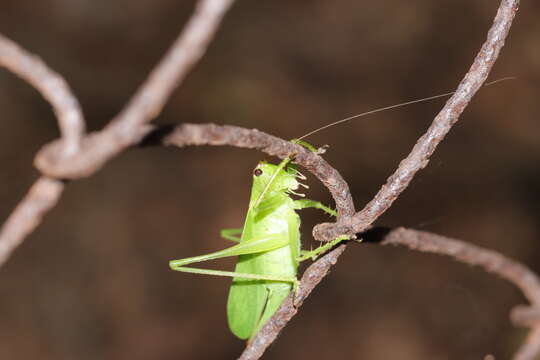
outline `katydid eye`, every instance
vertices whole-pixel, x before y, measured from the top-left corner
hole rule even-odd
[[[254,175],[257,176],[258,176],[262,175],[263,171],[261,169],[257,168],[254,170]]]

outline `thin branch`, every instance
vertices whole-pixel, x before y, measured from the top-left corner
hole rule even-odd
[[[521,263],[514,261],[495,251],[483,248],[458,240],[427,232],[402,228],[398,228],[387,233],[379,242],[383,245],[400,245],[405,246],[410,249],[426,253],[432,253],[449,256],[463,263],[482,267],[486,272],[495,274],[512,283],[520,289],[531,304],[540,304],[540,281],[537,275]],[[370,237],[375,233],[375,229],[366,233],[363,238],[370,242],[375,241]]]
[[[393,202],[408,186],[416,173],[427,166],[429,159],[438,145],[445,137],[476,93],[480,88],[487,78],[504,44],[519,5],[519,0],[502,0],[492,26],[489,31],[487,37],[469,70],[454,93],[436,117],[426,132],[417,142],[408,156],[399,164],[398,168],[376,195],[363,209],[354,216],[353,225],[356,232],[363,231],[365,227],[370,225],[383,213],[390,207]]]
[[[540,351],[540,327],[536,326],[536,327],[532,328],[528,335],[525,341],[515,355],[513,360],[536,360]]]
[[[527,306],[521,305],[523,306],[518,306],[513,309],[511,315],[512,322],[516,325],[521,326],[533,327],[534,326],[540,325],[540,306]]]
[[[234,2],[233,0],[202,0],[198,2],[194,13],[177,39],[167,53],[134,95],[122,112],[117,115],[101,132],[92,134],[84,141],[82,150],[76,158],[62,159],[59,155],[59,144],[55,142],[46,145],[38,154],[35,160],[35,166],[43,173],[51,177],[72,179],[90,175],[102,166],[107,161],[127,147],[136,143],[150,129],[144,124],[158,116],[172,92],[182,81],[195,64],[201,59],[214,36],[224,15]]]
[[[193,145],[206,145],[221,146],[226,145],[260,150],[268,154],[282,159],[294,155],[294,161],[311,172],[328,188],[334,199],[339,217],[350,217],[354,212],[354,206],[348,185],[339,172],[329,165],[324,159],[303,147],[254,129],[246,129],[234,126],[223,126],[212,124],[183,124],[175,127],[159,129],[148,135],[144,141],[144,145],[153,145],[158,144],[173,145],[181,147]]]
[[[79,150],[81,141],[85,128],[82,112],[78,101],[62,76],[51,69],[37,56],[31,54],[4,36],[0,34],[0,66],[3,66],[26,81],[41,93],[42,95],[52,106],[57,118],[62,137],[59,141],[59,157],[66,158],[74,154]],[[55,206],[64,188],[64,184],[60,181],[45,177],[41,177],[32,186],[27,194],[10,215],[0,230],[0,267],[8,260],[12,253],[41,222],[42,218],[49,210]]]
[[[383,245],[402,245],[412,250],[449,256],[463,263],[479,266],[489,273],[495,274],[517,286],[533,306],[525,308],[521,306],[512,311],[512,321],[532,327],[525,342],[514,356],[514,360],[534,360],[540,352],[540,326],[539,322],[540,296],[540,280],[536,274],[521,263],[514,261],[495,251],[483,248],[458,240],[422,231],[400,228],[387,232],[378,232],[374,230],[367,232],[363,238],[368,241],[379,242]]]
[[[171,93],[182,81],[192,68],[203,56],[209,44],[214,37],[224,15],[233,4],[234,0],[203,0],[198,3],[195,11],[183,31],[160,62],[151,73],[146,81],[132,98],[126,107],[106,128],[113,128],[120,136],[127,132],[127,137],[131,139],[130,132],[158,116]]]
[[[427,166],[429,159],[438,145],[444,138],[451,128],[458,120],[460,115],[487,78],[504,44],[519,5],[519,0],[502,0],[486,39],[469,70],[459,85],[453,96],[449,99],[443,108],[435,118],[426,132],[417,142],[408,156],[401,161],[396,171],[389,178],[372,200],[360,211],[354,215],[351,224],[337,224],[336,228],[331,224],[327,223],[318,225],[314,230],[314,236],[319,239],[331,240],[343,234],[343,225],[350,225],[349,234],[363,232],[381,215],[387,210],[397,198],[408,186],[417,172]]]
[[[13,42],[0,34],[0,65],[6,68],[26,81],[41,93],[44,98],[51,104],[57,117],[62,137],[62,144],[60,154],[63,157],[72,155],[79,150],[81,139],[85,130],[85,125],[81,109],[79,103],[66,82],[63,77],[58,74],[51,69],[38,57],[29,53]]]
[[[279,309],[263,327],[252,341],[248,345],[238,360],[257,359],[261,357],[269,344],[273,343],[281,331],[298,311],[303,302],[311,292],[329,272],[330,268],[336,263],[339,257],[345,249],[346,245],[341,245],[321,258],[306,269],[301,279],[299,290],[296,297],[292,295],[288,296]]]
[[[64,187],[63,182],[45,177],[42,177],[34,183],[25,197],[18,205],[10,215],[0,230],[0,267],[9,259],[11,254],[23,241],[41,222],[42,218],[49,210],[55,206],[63,191]]]

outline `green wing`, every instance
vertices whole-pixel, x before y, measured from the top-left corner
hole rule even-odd
[[[227,308],[229,326],[232,332],[238,337],[242,339],[250,339],[259,329],[276,311],[292,289],[292,282],[286,282],[262,280],[257,280],[241,278],[234,278],[230,290]],[[290,257],[290,247],[286,246],[265,253],[245,255],[240,255],[235,271],[239,273],[263,274],[261,270],[266,269],[265,275],[277,275],[269,265],[275,264],[275,258],[281,257],[280,253],[284,253]],[[294,280],[294,273],[290,273],[290,279]],[[281,271],[277,271],[282,276],[286,275]],[[285,266],[273,265],[285,268],[290,266]]]
[[[242,339],[246,339],[250,338],[258,324],[263,310],[267,301],[268,294],[264,286],[265,281],[238,278],[234,278],[232,284],[229,295],[227,307],[227,311],[230,330],[238,337]],[[251,254],[249,255],[242,255],[238,257],[238,262],[234,272],[252,273],[253,274],[257,273],[256,268],[256,257],[262,254]]]
[[[240,242],[249,241],[248,239],[264,236],[276,236],[283,245],[272,250],[250,254],[239,255],[235,272],[246,274],[253,274],[277,277],[288,280],[282,281],[275,281],[238,278],[233,278],[228,300],[227,311],[229,326],[234,335],[242,339],[250,339],[273,314],[292,289],[292,284],[296,282],[297,260],[299,241],[299,218],[294,209],[294,203],[287,193],[283,183],[294,181],[283,169],[290,159],[286,159],[277,166],[260,162],[257,168],[260,172],[254,175],[254,182],[249,207]]]
[[[234,278],[230,290],[227,308],[229,327],[236,336],[242,339],[249,339],[259,330],[276,311],[292,289],[292,282],[296,280],[297,263],[296,258],[298,254],[299,240],[299,223],[298,216],[293,212],[288,216],[283,218],[283,214],[279,214],[278,218],[286,220],[282,227],[282,242],[288,245],[265,252],[254,254],[240,255],[234,272],[284,277],[291,278],[291,282],[287,282]],[[252,226],[246,226],[246,233],[257,233],[257,229],[262,223]]]

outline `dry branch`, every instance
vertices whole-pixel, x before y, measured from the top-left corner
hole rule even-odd
[[[167,145],[173,145],[181,147],[193,145],[206,145],[221,146],[226,145],[244,148],[257,149],[269,155],[283,159],[289,156],[294,156],[294,161],[311,172],[328,188],[334,199],[338,213],[338,218],[346,218],[354,214],[354,206],[348,185],[336,169],[330,166],[323,158],[301,146],[265,133],[256,129],[246,129],[234,126],[223,126],[212,124],[183,124],[175,127],[159,129],[148,135],[144,142],[146,145],[163,143]]]
[[[78,100],[73,94],[63,77],[52,70],[38,57],[26,51],[12,41],[1,35],[0,36],[0,65],[6,68],[26,81],[42,94],[43,97],[51,104],[57,117],[62,136],[61,151],[61,156],[68,156],[78,151],[85,128],[83,117]]]
[[[429,159],[438,145],[444,138],[451,128],[458,120],[460,115],[487,78],[504,44],[519,5],[519,0],[502,0],[486,39],[469,70],[454,93],[436,117],[424,135],[420,138],[407,157],[401,161],[397,169],[388,179],[375,196],[362,210],[355,214],[350,224],[320,224],[313,230],[316,238],[329,240],[343,234],[343,226],[350,226],[347,233],[352,234],[365,231],[375,220],[387,210],[397,198],[408,186],[417,172],[427,166]]]
[[[521,263],[514,261],[495,251],[483,248],[458,240],[422,231],[399,228],[389,232],[383,236],[372,231],[375,236],[370,239],[383,245],[402,245],[412,250],[449,256],[463,263],[482,267],[486,272],[498,275],[518,287],[533,307],[518,306],[512,313],[512,320],[526,326],[530,326],[531,330],[525,342],[514,356],[515,360],[534,360],[540,351],[540,328],[539,324],[540,302],[540,280],[537,275]],[[366,239],[371,238],[368,232]]]
[[[509,259],[503,255],[495,251],[483,248],[458,240],[427,232],[402,228],[398,228],[391,231],[382,239],[381,245],[402,245],[412,250],[428,253],[432,253],[449,256],[463,263],[482,267],[486,272],[495,274],[516,285],[523,293],[531,304],[540,304],[540,281],[537,275],[525,266],[520,263]],[[365,237],[369,237],[369,231]]]
[[[235,0],[203,0],[198,3],[194,13],[186,25],[184,30],[173,44],[161,61],[150,74],[147,80],[139,89],[129,102],[126,107],[107,127],[104,131],[112,131],[118,136],[126,136],[128,140],[132,138],[131,132],[158,116],[172,92],[182,81],[196,63],[202,58],[209,44],[215,35],[223,17]]]
[[[194,13],[177,39],[158,65],[154,69],[125,107],[101,132],[91,134],[83,140],[81,151],[69,158],[62,158],[61,153],[61,146],[58,141],[47,144],[38,154],[35,159],[35,165],[42,173],[55,178],[74,179],[89,176],[99,169],[110,159],[128,147],[137,143],[150,129],[147,123],[158,115],[174,89],[178,86],[195,64],[203,55],[214,36],[223,17],[234,1],[230,0],[202,0],[198,2]]]
[[[34,183],[25,197],[17,206],[5,222],[0,231],[0,266],[2,266],[9,258],[12,253],[24,240],[41,222],[43,216],[51,209],[55,206],[63,191],[65,185],[60,181],[44,177],[42,177]]]

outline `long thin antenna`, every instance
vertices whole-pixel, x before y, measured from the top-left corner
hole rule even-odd
[[[408,105],[427,101],[435,99],[452,95],[456,92],[455,91],[446,93],[428,97],[405,102],[372,110],[362,113],[345,118],[323,126],[312,131],[294,140],[301,140],[320,131],[348,121],[357,118],[387,110],[396,108]],[[509,80],[516,79],[516,77],[506,77],[486,83],[484,86],[490,86],[503,81]]]

